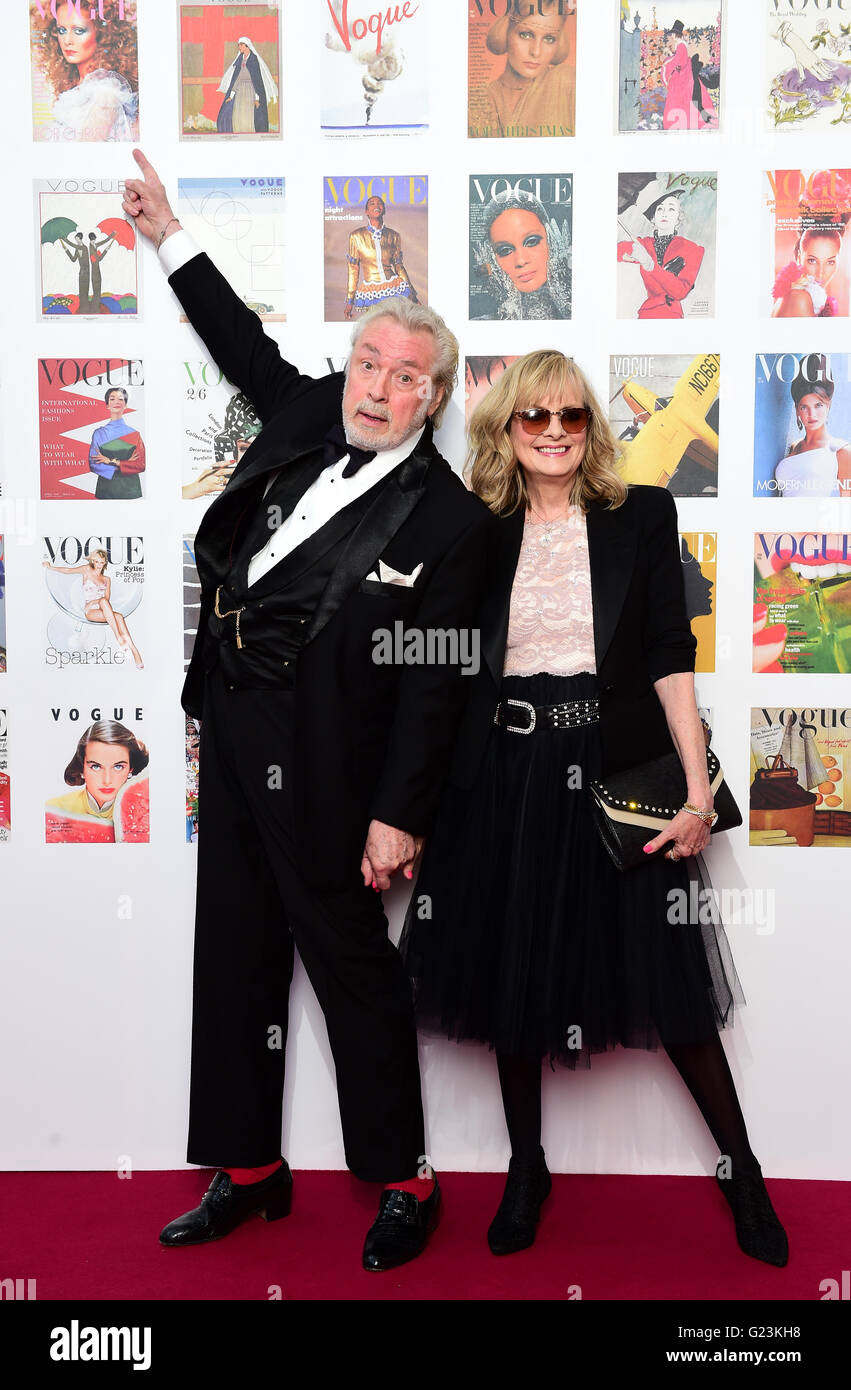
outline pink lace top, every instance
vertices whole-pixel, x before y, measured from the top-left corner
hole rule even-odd
[[[570,508],[566,520],[547,523],[536,522],[527,512],[521,548],[512,590],[504,674],[529,675],[543,672],[563,676],[585,671],[596,673],[590,571],[585,514],[576,508]]]

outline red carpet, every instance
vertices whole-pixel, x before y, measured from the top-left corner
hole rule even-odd
[[[790,1238],[790,1263],[783,1271],[766,1266],[739,1252],[729,1211],[712,1178],[556,1175],[534,1248],[509,1257],[492,1257],[484,1234],[501,1197],[504,1176],[499,1174],[443,1174],[444,1216],[423,1257],[387,1275],[366,1274],[359,1266],[363,1238],[377,1208],[377,1191],[340,1172],[297,1172],[292,1216],[269,1225],[255,1216],[222,1241],[184,1251],[159,1247],[158,1232],[167,1221],[197,1204],[213,1171],[139,1172],[129,1181],[102,1172],[6,1173],[0,1177],[0,1278],[36,1278],[38,1299],[266,1300],[276,1284],[283,1299],[405,1300],[410,1299],[517,1300],[568,1299],[570,1286],[580,1285],[583,1300],[752,1299],[819,1300],[822,1279],[840,1279],[851,1253],[851,1206],[848,1183],[768,1179],[768,1189]]]

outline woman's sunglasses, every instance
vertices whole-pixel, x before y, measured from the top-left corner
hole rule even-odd
[[[551,411],[543,407],[531,407],[524,410],[515,411],[513,415],[520,420],[523,431],[532,436],[541,435],[549,426],[552,416],[557,415],[565,433],[576,434],[582,432],[590,421],[592,412],[586,407],[566,407],[559,411]]]

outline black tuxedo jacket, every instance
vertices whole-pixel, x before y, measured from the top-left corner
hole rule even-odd
[[[674,498],[664,489],[651,486],[631,486],[623,506],[612,510],[604,503],[592,503],[586,516],[592,593],[595,657],[599,686],[603,774],[627,768],[674,750],[662,706],[652,683],[668,674],[694,670],[696,643],[687,618]],[[511,591],[522,539],[525,512],[519,510],[498,520],[488,591],[482,613],[482,666],[467,708],[451,769],[450,781],[469,788],[479,767],[498,702],[506,648]]]
[[[393,629],[397,620],[417,629],[475,628],[495,522],[485,505],[470,493],[434,447],[429,424],[414,452],[394,471],[348,539],[306,631],[296,668],[295,765],[298,826],[305,872],[327,887],[343,886],[361,857],[369,822],[374,818],[415,835],[429,831],[449,763],[458,722],[473,677],[450,665],[381,665],[373,661],[376,630]],[[311,379],[282,358],[276,344],[203,253],[169,277],[191,323],[224,373],[253,403],[264,428],[237,465],[225,489],[211,503],[195,536],[195,554],[201,589],[199,628],[182,695],[183,709],[203,719],[204,645],[209,613],[250,521],[260,506],[269,471],[293,463],[319,448],[331,425],[342,422],[343,374]],[[366,579],[380,559],[406,575],[423,565],[413,588]]]

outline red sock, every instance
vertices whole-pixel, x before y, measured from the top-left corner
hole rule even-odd
[[[385,1184],[384,1190],[400,1190],[411,1193],[417,1197],[420,1202],[426,1200],[433,1194],[435,1183],[434,1177],[426,1178],[416,1177],[402,1182]]]
[[[222,1170],[231,1176],[233,1182],[239,1185],[249,1185],[262,1180],[272,1175],[280,1166],[281,1160],[279,1159],[274,1163],[254,1168],[227,1167]]]

